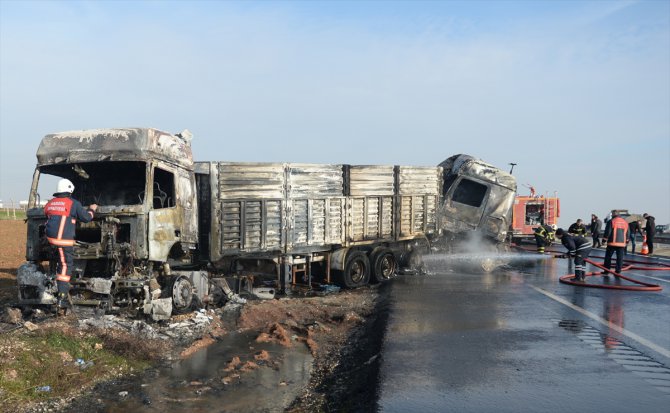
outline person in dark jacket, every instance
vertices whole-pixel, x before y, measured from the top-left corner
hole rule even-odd
[[[641,229],[639,221],[631,221],[629,224],[629,241],[626,245],[624,253],[627,254],[628,252],[628,245],[630,244],[632,248],[632,254],[635,254],[636,236],[638,233],[642,236],[644,236]]]
[[[76,221],[89,222],[93,219],[97,204],[91,204],[87,209],[82,206],[80,202],[71,197],[74,187],[73,183],[67,179],[61,179],[57,185],[57,191],[52,199],[45,205],[44,209],[47,219],[45,230],[46,236],[50,245],[57,250],[58,256],[57,273],[56,278],[58,293],[57,306],[61,309],[66,308],[68,304],[68,295],[70,287],[70,280],[72,273],[75,239]]]
[[[611,258],[615,252],[617,257],[615,273],[620,274],[622,269],[624,250],[628,239],[628,224],[624,219],[619,216],[618,212],[613,210],[612,213],[612,219],[608,221],[605,230],[604,236],[607,240],[607,245],[605,255],[604,265],[608,270],[611,269]]]
[[[655,222],[655,218],[644,212],[643,216],[646,220],[646,224],[644,228],[646,235],[646,240],[648,247],[649,251],[648,255],[652,255],[654,246],[655,226],[656,226]]]
[[[591,219],[590,230],[593,242],[592,243],[592,248],[601,248],[601,242],[600,238],[602,229],[602,221],[594,214],[592,214]]]
[[[556,237],[560,239],[563,246],[568,250],[567,255],[574,258],[575,272],[575,276],[572,281],[584,282],[586,269],[585,260],[589,256],[591,249],[590,243],[583,236],[573,236],[566,233],[562,228],[558,228],[556,232]]]
[[[586,228],[583,223],[584,222],[580,219],[576,219],[578,220],[570,226],[568,230],[569,234],[574,236],[575,235],[585,237],[587,233]]]

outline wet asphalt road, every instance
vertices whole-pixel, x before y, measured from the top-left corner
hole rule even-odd
[[[581,288],[558,283],[558,278],[567,272],[568,260],[549,259],[534,261],[490,274],[471,274],[461,271],[450,272],[439,266],[428,276],[401,276],[394,281],[391,290],[391,312],[383,345],[378,410],[387,412],[670,412],[670,272],[631,271],[626,275],[639,275],[642,280],[659,284],[665,289],[660,292],[636,292]]]

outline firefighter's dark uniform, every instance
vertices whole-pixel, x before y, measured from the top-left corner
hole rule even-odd
[[[611,269],[611,261],[612,255],[616,252],[617,257],[615,269],[616,273],[621,273],[624,251],[628,237],[629,225],[624,219],[618,216],[615,216],[607,223],[604,235],[607,239],[607,246],[606,248],[604,265],[607,269]]]
[[[534,234],[536,242],[538,252],[543,253],[545,252],[545,247],[551,246],[554,239],[554,231],[552,227],[548,225],[544,224],[534,229]]]
[[[582,224],[578,224],[575,222],[569,227],[568,232],[571,235],[575,236],[580,236],[585,237],[587,232],[586,227]]]
[[[72,273],[75,239],[75,229],[77,220],[84,222],[89,222],[93,219],[94,211],[90,209],[85,209],[79,201],[71,198],[69,193],[57,193],[45,206],[44,210],[47,217],[45,232],[49,243],[57,250],[58,258],[57,273],[56,278],[58,289],[58,304],[61,308],[65,304],[70,285],[70,280]]]
[[[591,250],[591,243],[582,236],[574,236],[564,233],[561,239],[562,244],[568,251],[568,256],[574,257],[575,273],[575,278],[581,281],[585,281],[585,273],[586,267],[584,259],[589,257]]]

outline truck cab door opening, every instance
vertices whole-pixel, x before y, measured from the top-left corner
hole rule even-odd
[[[170,251],[175,242],[180,241],[181,221],[181,215],[176,207],[175,196],[174,173],[162,168],[154,167],[151,181],[151,186],[148,191],[151,208],[149,212],[149,231],[148,235],[149,245],[149,259],[156,261],[166,261]]]

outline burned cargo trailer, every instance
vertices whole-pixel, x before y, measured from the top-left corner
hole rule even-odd
[[[391,278],[399,267],[409,266],[415,256],[436,248],[452,249],[474,232],[493,247],[506,238],[516,186],[513,176],[467,155],[455,155],[437,167],[296,164],[292,163],[193,162],[189,133],[173,134],[145,128],[74,131],[47,135],[39,145],[28,210],[27,262],[18,269],[19,301],[23,304],[53,304],[55,287],[51,250],[44,235],[45,214],[39,203],[41,194],[50,194],[56,178],[68,178],[76,185],[73,197],[85,204],[99,204],[94,221],[78,224],[72,294],[74,303],[97,305],[107,308],[135,307],[159,319],[189,308],[193,300],[208,301],[222,288],[230,296],[229,277],[238,277],[234,287],[272,282],[276,288],[312,287],[312,283],[328,284],[333,282],[350,289],[367,284],[372,279],[380,283]]]

